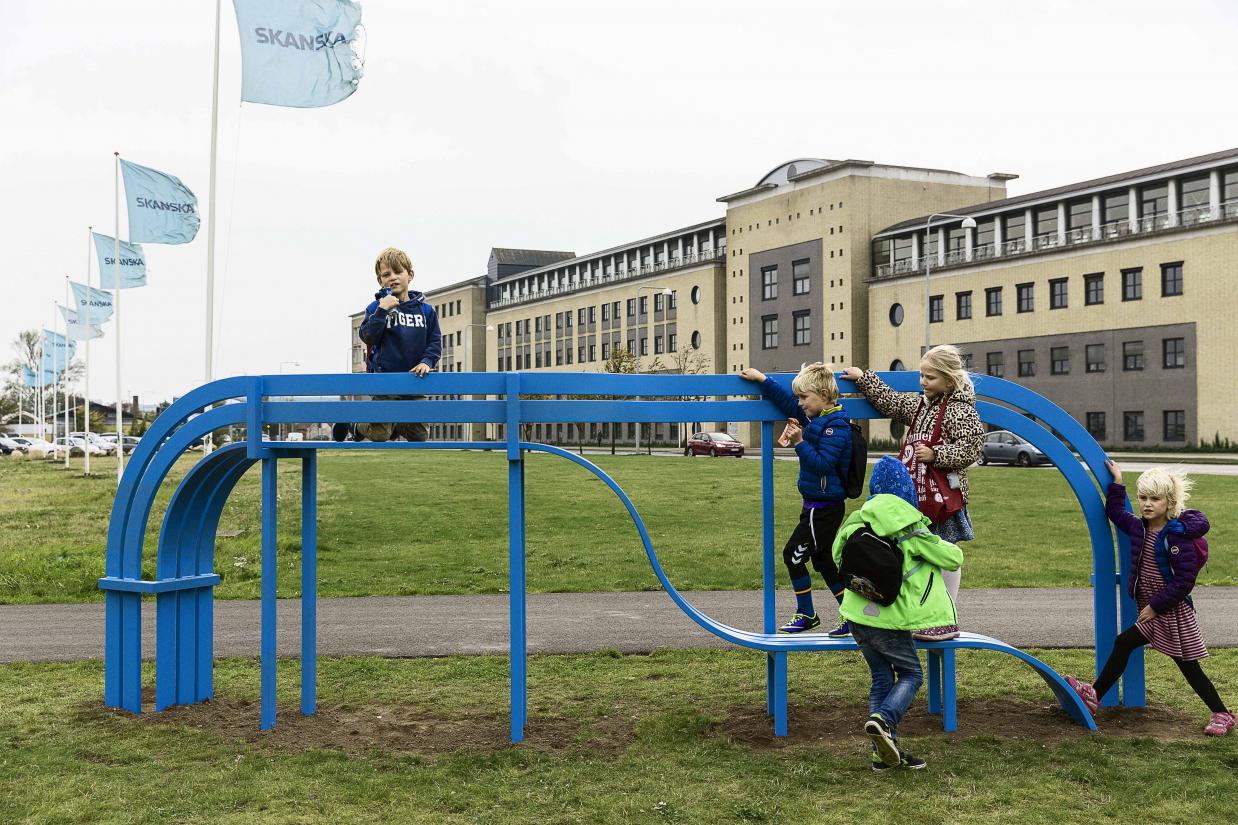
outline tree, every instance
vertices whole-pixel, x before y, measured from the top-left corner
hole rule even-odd
[[[637,372],[637,357],[625,347],[617,346],[612,351],[611,357],[603,364],[603,371],[612,374],[631,374]],[[610,432],[610,445],[612,456],[616,452],[615,447],[617,423],[611,421]],[[616,396],[606,396],[607,399],[614,400]]]
[[[672,353],[673,368],[680,374],[702,374],[708,372],[710,358],[696,347],[689,347]],[[705,401],[707,396],[683,396],[680,400],[693,401]],[[695,421],[682,423],[690,423],[693,433],[700,428],[700,422]],[[681,432],[681,446],[686,447],[688,432]]]
[[[18,333],[10,344],[18,357],[0,367],[0,375],[5,380],[0,392],[0,417],[16,416],[19,410],[33,410],[37,389],[24,386],[24,371],[28,369],[37,375],[41,373],[43,336],[39,329],[28,329]],[[73,390],[84,371],[83,363],[74,361],[57,376],[55,383],[46,385],[43,390],[61,395]]]

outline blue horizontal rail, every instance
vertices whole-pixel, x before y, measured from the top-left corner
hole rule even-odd
[[[110,577],[103,577],[98,580],[98,587],[103,590],[149,594],[153,594],[217,586],[221,580],[219,574],[205,574],[201,575],[184,576],[155,580],[146,580]]]

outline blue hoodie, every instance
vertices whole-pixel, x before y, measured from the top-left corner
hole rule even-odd
[[[797,419],[803,428],[803,440],[795,448],[800,464],[797,488],[805,500],[843,503],[846,498],[846,477],[849,466],[852,444],[850,421],[842,412],[841,405],[827,410],[810,421],[799,405],[797,397],[768,377],[761,385],[762,393],[789,417]]]
[[[360,339],[370,347],[367,360],[367,372],[408,372],[421,362],[434,369],[441,355],[441,336],[437,315],[432,305],[425,302],[423,293],[410,290],[406,300],[390,310],[379,309],[377,299],[366,308],[366,316],[359,330]]]

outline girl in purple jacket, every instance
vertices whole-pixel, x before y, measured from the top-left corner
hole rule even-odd
[[[1066,676],[1068,682],[1094,714],[1099,707],[1099,699],[1117,682],[1133,650],[1146,644],[1173,658],[1189,684],[1213,713],[1204,733],[1221,737],[1235,727],[1235,716],[1226,707],[1198,662],[1208,656],[1190,596],[1199,568],[1206,557],[1209,522],[1201,511],[1183,509],[1193,482],[1183,474],[1159,468],[1145,471],[1136,482],[1140,517],[1128,512],[1120,467],[1114,461],[1106,462],[1114,480],[1107,490],[1106,514],[1130,540],[1131,563],[1127,589],[1140,611],[1135,624],[1117,637],[1113,650],[1094,685]]]

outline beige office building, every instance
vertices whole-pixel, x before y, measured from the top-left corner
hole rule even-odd
[[[800,159],[781,164],[744,191],[723,196],[724,217],[589,253],[492,248],[485,274],[426,293],[439,311],[444,343],[441,370],[600,371],[618,347],[638,355],[641,371],[735,372],[750,364],[770,373],[794,371],[804,362],[914,369],[925,342],[959,344],[976,371],[1018,380],[1065,407],[1107,445],[1173,444],[1238,437],[1238,419],[1225,403],[1230,379],[1225,358],[1238,333],[1222,319],[1226,278],[1233,272],[1238,234],[1238,149],[1007,199],[1008,174],[974,175],[853,160]],[[431,431],[438,438],[484,438],[502,435],[494,428],[442,425]],[[655,444],[678,444],[687,433],[672,423],[642,428]],[[582,434],[565,425],[539,425],[533,438],[572,443]],[[354,370],[365,366],[353,316]],[[610,440],[608,425],[584,433],[586,440]],[[731,426],[746,442],[757,442],[754,426]],[[638,433],[627,424],[615,437],[630,443]]]

